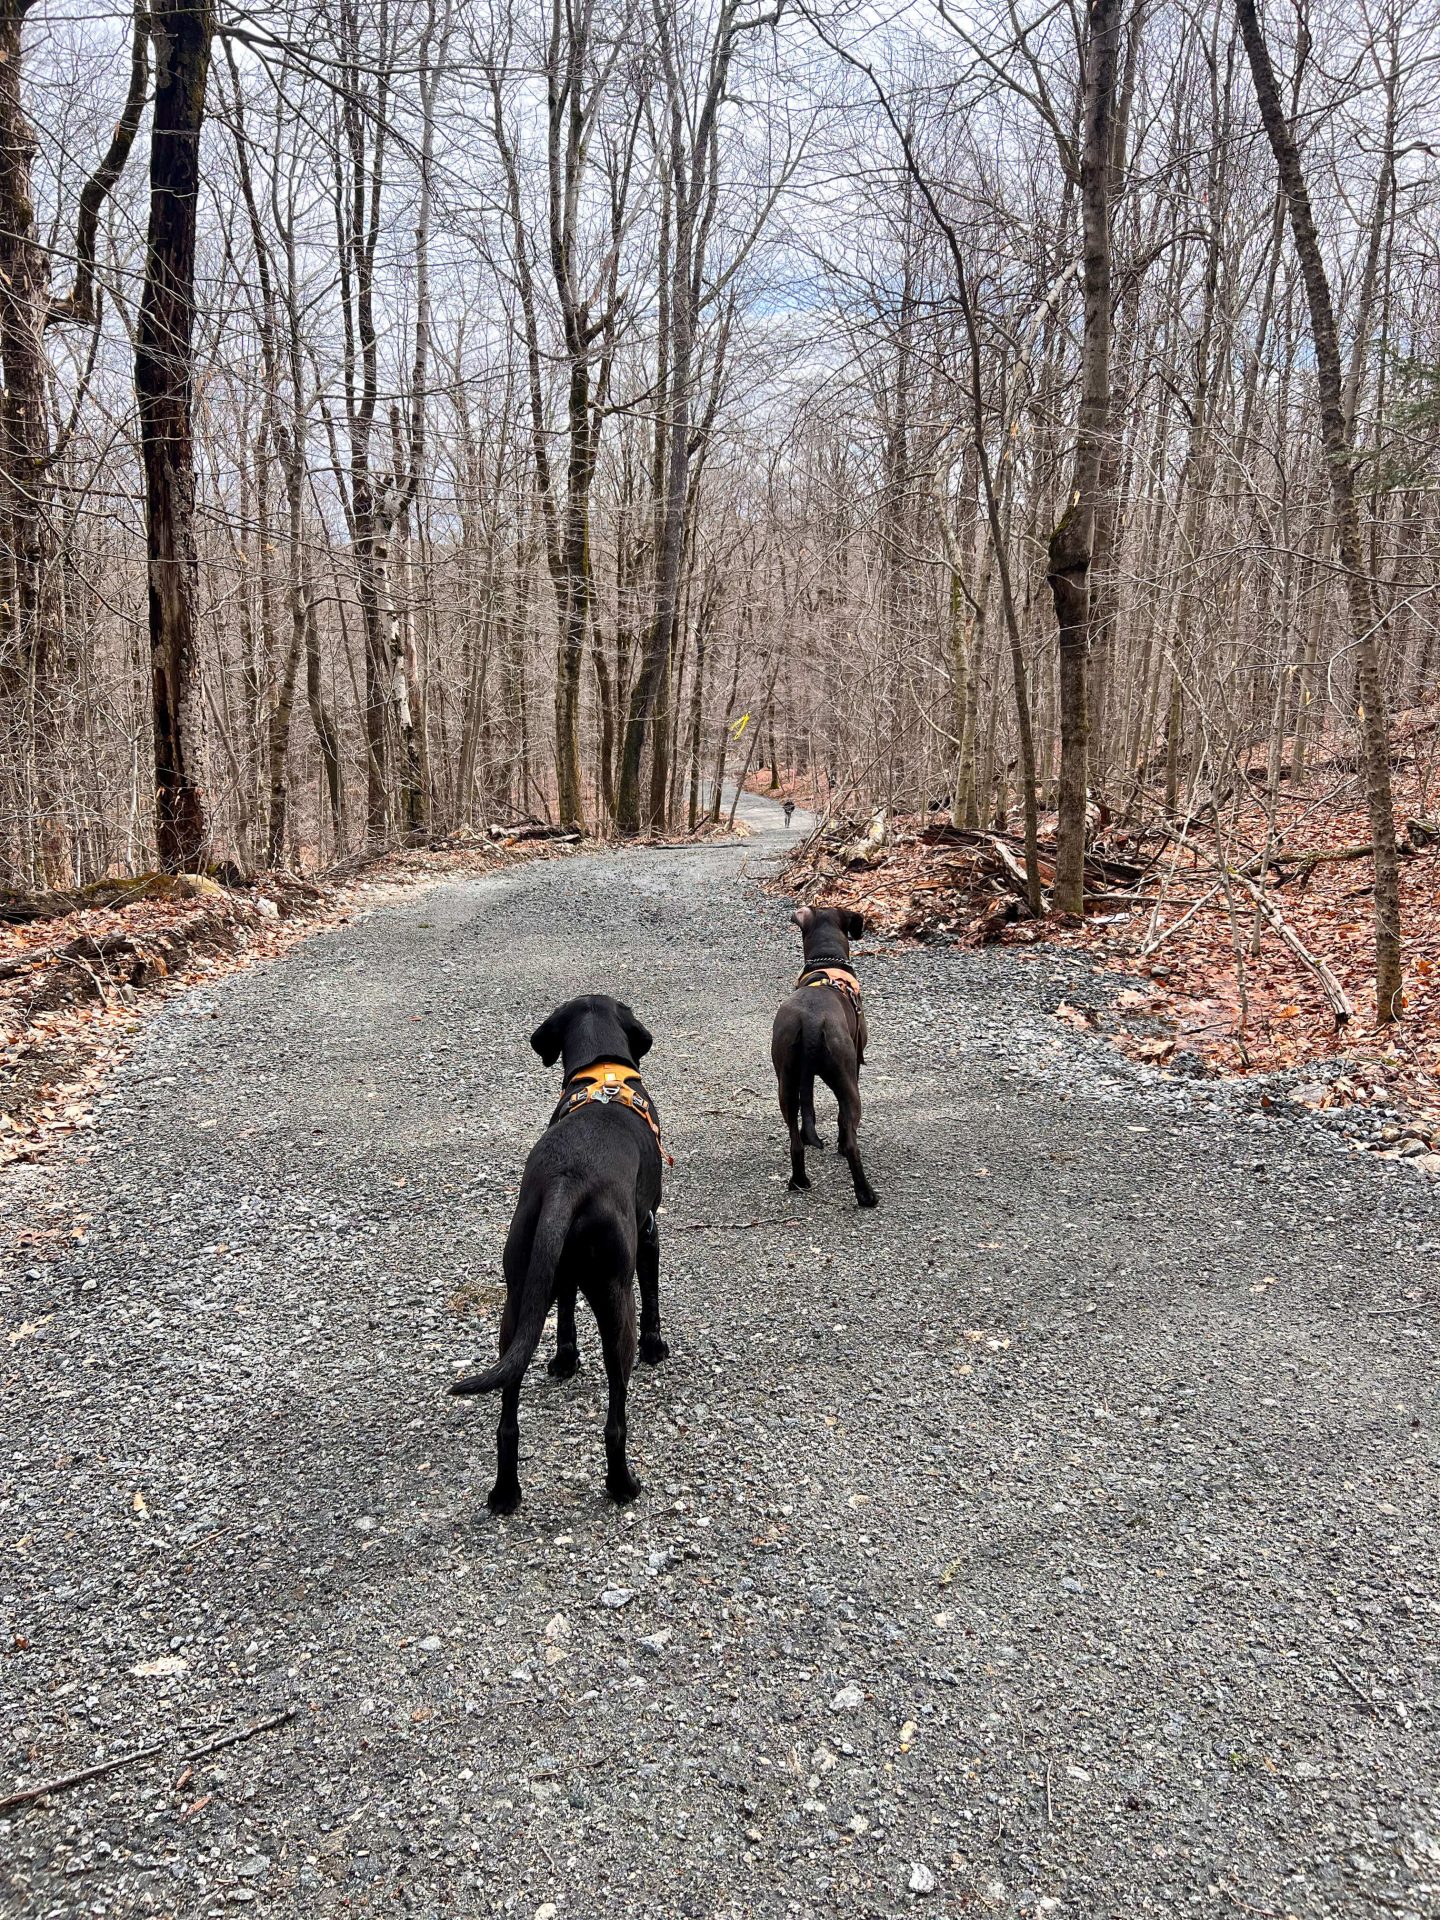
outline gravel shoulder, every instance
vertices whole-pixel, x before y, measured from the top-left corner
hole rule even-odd
[[[812,1154],[813,1192],[791,1196],[768,1059],[769,1017],[793,978],[799,942],[755,876],[785,841],[775,807],[747,797],[745,845],[600,853],[426,889],[162,1010],[115,1081],[87,1149],[6,1174],[0,1425],[0,1793],[162,1741],[162,1754],[0,1817],[0,1912],[7,1916],[333,1914],[626,1916],[1157,1915],[1440,1914],[1440,1451],[1437,1447],[1440,1213],[1433,1187],[1401,1165],[1378,1164],[1257,1090],[1165,1079],[1052,1017],[1061,1000],[1107,989],[1070,956],[912,949],[862,958],[872,1038],[860,1142],[881,1208],[860,1214],[842,1161]],[[583,1315],[579,1380],[530,1375],[521,1408],[524,1507],[510,1522],[487,1515],[495,1407],[447,1400],[447,1381],[494,1347],[500,1249],[523,1159],[556,1094],[525,1038],[555,1001],[591,986],[628,997],[658,1038],[646,1067],[675,1157],[661,1230],[668,1364],[635,1376],[630,1449],[646,1493],[622,1513],[603,1500],[603,1373]],[[183,1754],[294,1705],[292,1721],[189,1763]]]

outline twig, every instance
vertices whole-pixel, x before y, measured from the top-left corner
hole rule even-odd
[[[1330,1005],[1337,1029],[1347,1023],[1354,1013],[1354,1004],[1328,965],[1309,951],[1271,903],[1262,888],[1242,874],[1236,873],[1236,877],[1253,899],[1257,908],[1297,959],[1315,974]]]
[[[1221,890],[1218,881],[1199,898],[1170,926],[1157,934],[1153,923],[1140,948],[1140,957],[1148,958],[1167,940],[1177,932]],[[1158,921],[1159,904],[1157,900],[1156,917]]]
[[[85,1783],[129,1765],[152,1759],[164,1751],[167,1743],[162,1740],[144,1748],[137,1749],[68,1774],[19,1790],[0,1800],[0,1813]],[[287,1723],[295,1717],[297,1709],[291,1706],[268,1718],[224,1735],[182,1755],[184,1762],[189,1763],[221,1749],[235,1745]]]
[[[1372,1716],[1378,1716],[1378,1708],[1374,1700],[1364,1690],[1358,1682],[1337,1662],[1332,1661],[1332,1671],[1350,1690]]]
[[[1052,1763],[1047,1756],[1044,1781],[1045,1791],[1046,1815],[1047,1825],[1053,1825],[1054,1819],[1054,1814],[1052,1794]]]
[[[293,1704],[268,1718],[241,1729],[232,1731],[182,1755],[184,1763],[191,1763],[209,1754],[244,1742],[258,1735],[288,1723],[296,1717],[297,1709]]]
[[[164,1741],[136,1750],[15,1792],[0,1800],[0,1813],[105,1775],[127,1765],[151,1758],[163,1751]]]
[[[1342,1026],[1354,1015],[1354,1004],[1328,965],[1310,952],[1273,905],[1264,890],[1227,860],[1223,849],[1217,848],[1217,858],[1214,864],[1229,898],[1229,881],[1232,877],[1247,891],[1256,907],[1296,958],[1317,977],[1331,1008],[1337,1029]],[[1203,850],[1182,833],[1167,828],[1166,837],[1200,857],[1207,857]],[[1237,949],[1237,967],[1241,959]],[[1241,980],[1243,1002],[1243,968]]]
[[[789,1217],[781,1219],[753,1219],[735,1222],[694,1221],[688,1222],[665,1222],[664,1227],[665,1232],[686,1231],[743,1231],[771,1225],[789,1227],[801,1224],[799,1217]]]

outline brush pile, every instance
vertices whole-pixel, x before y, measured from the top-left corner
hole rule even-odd
[[[797,891],[858,909],[876,931],[895,937],[942,940],[975,946],[999,938],[1011,924],[1029,920],[1023,839],[1005,831],[963,828],[925,816],[888,817],[877,813],[864,830],[838,824],[814,837],[797,861],[790,880]],[[1085,861],[1087,909],[1121,916],[1142,905],[1149,867],[1093,848]],[[1047,896],[1054,879],[1054,836],[1041,840],[1039,865],[1042,888]]]

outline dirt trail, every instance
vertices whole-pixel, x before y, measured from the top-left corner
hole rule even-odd
[[[1436,1407],[1440,1220],[1431,1188],[1241,1094],[1158,1078],[1052,1018],[1058,1001],[1095,988],[1073,958],[923,950],[862,958],[872,1037],[861,1144],[882,1207],[860,1215],[842,1162],[820,1156],[811,1195],[790,1196],[767,1056],[769,1017],[798,963],[795,933],[753,873],[783,842],[777,807],[746,798],[746,845],[591,855],[423,891],[163,1010],[116,1081],[89,1150],[7,1174],[3,1197],[32,1239],[13,1254],[0,1321],[0,1580],[9,1653],[0,1670],[0,1792],[164,1740],[165,1753],[0,1818],[0,1909],[6,1916],[212,1913],[627,1916],[933,1915],[1430,1914],[1440,1910]],[[554,1001],[592,985],[628,996],[659,1038],[647,1068],[676,1158],[661,1232],[669,1365],[637,1375],[630,1433],[645,1496],[621,1514],[602,1499],[603,1379],[582,1319],[586,1371],[566,1385],[533,1371],[522,1406],[523,1510],[507,1524],[486,1515],[495,1410],[447,1401],[447,1381],[493,1347],[499,1250],[521,1162],[556,1093],[525,1039]],[[294,1703],[294,1720],[190,1764],[181,1755]]]

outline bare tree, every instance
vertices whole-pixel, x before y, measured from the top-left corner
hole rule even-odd
[[[1237,14],[1265,131],[1273,152],[1303,278],[1316,363],[1320,427],[1356,657],[1366,798],[1374,849],[1375,956],[1377,1021],[1387,1024],[1400,1016],[1402,987],[1399,866],[1392,796],[1387,712],[1379,662],[1378,627],[1362,540],[1351,422],[1347,412],[1334,305],[1305,176],[1292,127],[1285,116],[1270,55],[1254,0],[1236,0]]]
[[[157,857],[166,870],[190,871],[202,864],[210,839],[202,790],[202,719],[196,625],[199,569],[195,530],[195,475],[192,410],[196,248],[201,144],[213,22],[207,0],[194,4],[156,4],[150,15],[155,74],[146,265],[136,338],[135,378],[146,489],[149,623],[152,677]]]
[[[1058,790],[1054,904],[1060,912],[1083,915],[1089,731],[1088,688],[1092,590],[1090,574],[1110,406],[1111,283],[1110,189],[1121,0],[1089,0],[1083,95],[1083,143],[1080,166],[1084,312],[1080,399],[1074,474],[1069,501],[1049,540],[1048,573],[1058,622],[1060,764]]]

